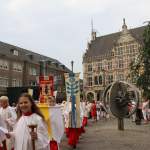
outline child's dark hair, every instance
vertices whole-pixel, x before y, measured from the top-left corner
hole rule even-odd
[[[42,117],[43,120],[45,120],[45,119],[39,108],[35,103],[30,94],[26,93],[22,93],[24,94],[21,94],[18,100],[17,111],[17,119],[19,119],[22,115],[22,113],[19,107],[19,100],[21,97],[25,97],[28,98],[28,99],[31,103],[31,109],[32,113],[35,113]]]

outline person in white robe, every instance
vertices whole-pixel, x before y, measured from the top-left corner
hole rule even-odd
[[[79,114],[78,119],[77,121],[77,110],[76,113],[76,117],[75,115],[76,119],[75,117],[76,121],[76,126],[72,125],[72,108],[71,97],[69,101],[67,101],[66,108],[64,111],[65,123],[65,129],[66,135],[68,139],[68,144],[74,148],[76,148],[77,142],[78,144],[79,137],[81,134],[85,132],[85,131],[82,125],[83,113],[83,109],[81,103],[80,104],[78,110]],[[77,107],[76,103],[75,106],[76,107]]]
[[[67,102],[66,103],[63,114],[64,116],[65,124],[65,128],[68,128],[69,126],[69,120],[72,109],[71,111],[71,102],[69,101]]]
[[[5,128],[5,123],[1,116],[0,117],[0,149],[3,149],[5,147],[6,149],[5,145],[6,147],[6,143],[4,146],[4,143],[3,143],[6,139],[5,132],[3,131]]]
[[[7,138],[12,137],[14,137],[15,141],[15,145],[14,149],[17,150],[33,150],[32,145],[33,145],[32,140],[36,141],[35,142],[35,150],[50,150],[49,145],[49,141],[47,128],[46,124],[44,120],[44,117],[35,103],[30,95],[26,93],[23,93],[19,99],[18,104],[18,111],[17,109],[18,120],[13,131],[7,134]],[[33,126],[35,126],[35,130],[33,131],[28,127],[32,125]]]
[[[147,116],[148,118],[148,113],[149,103],[149,99],[148,99],[144,97],[144,102],[142,104],[142,111],[145,125],[146,124],[148,123],[148,119]]]
[[[82,125],[85,126],[87,125],[88,118],[89,108],[87,102],[87,101],[83,102],[82,101],[83,109],[83,120]]]
[[[56,141],[59,148],[59,145],[61,141],[61,139],[64,133],[64,125],[62,113],[61,108],[61,106],[56,104],[55,98],[54,97],[50,97],[48,98],[49,106],[49,113],[51,128],[51,133],[52,131],[51,139],[49,140]]]
[[[0,99],[1,106],[0,113],[1,118],[4,120],[4,126],[9,132],[13,130],[14,124],[15,126],[17,116],[15,110],[11,107],[9,105],[9,100],[7,96],[1,96]],[[7,139],[6,142],[7,150],[12,150],[13,146],[14,147],[13,143],[14,143],[13,139]]]

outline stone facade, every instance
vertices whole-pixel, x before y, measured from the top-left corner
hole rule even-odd
[[[132,29],[128,29],[124,19],[123,22],[122,31],[120,32],[115,33],[99,37],[96,37],[96,32],[92,31],[91,37],[92,36],[90,43],[88,43],[87,49],[84,55],[83,56],[83,80],[84,92],[87,99],[91,99],[93,98],[96,100],[100,100],[102,96],[102,94],[104,90],[110,83],[114,81],[121,80],[126,81],[131,83],[132,79],[129,77],[130,73],[130,66],[131,62],[136,61],[139,51],[142,46],[144,27],[145,26],[141,27]]]

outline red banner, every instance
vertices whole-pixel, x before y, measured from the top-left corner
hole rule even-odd
[[[47,103],[47,100],[48,96],[53,96],[54,94],[54,83],[53,76],[40,76],[39,78],[40,92],[40,100],[39,98],[41,104],[42,103]]]

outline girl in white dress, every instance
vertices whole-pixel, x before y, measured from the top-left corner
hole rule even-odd
[[[35,142],[35,150],[49,150],[49,141],[47,127],[45,123],[44,117],[35,103],[30,95],[26,93],[25,93],[21,95],[18,101],[18,106],[17,110],[18,120],[15,126],[15,127],[14,131],[8,134],[7,135],[8,139],[10,136],[14,137],[15,141],[15,150],[33,150],[32,144],[33,145],[32,141],[34,140]],[[33,131],[28,127],[31,126],[35,126],[35,130]]]

